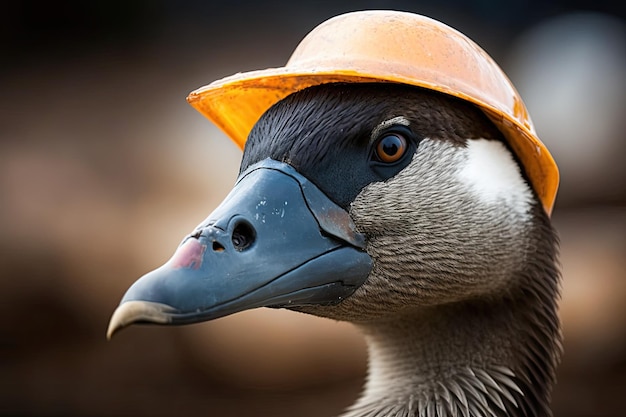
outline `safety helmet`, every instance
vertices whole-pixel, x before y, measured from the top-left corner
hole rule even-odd
[[[407,84],[441,92],[470,102],[479,107],[501,131],[523,166],[526,174],[548,214],[552,211],[559,181],[558,168],[548,150],[538,138],[526,108],[515,88],[501,69],[484,50],[464,35],[445,24],[423,16],[405,12],[381,10],[348,13],[331,18],[315,28],[301,41],[284,67],[240,73],[215,81],[190,93],[187,99],[190,104],[219,127],[242,149],[253,126],[267,109],[290,94],[311,86],[334,82],[353,83],[390,82]]]

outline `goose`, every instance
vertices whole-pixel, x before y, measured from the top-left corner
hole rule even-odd
[[[369,349],[368,374],[361,397],[341,416],[551,416],[550,397],[562,349],[558,307],[559,292],[558,237],[549,220],[558,182],[558,169],[545,146],[538,140],[521,99],[499,67],[470,39],[440,22],[411,13],[390,11],[365,11],[336,16],[317,27],[302,41],[285,67],[238,74],[205,86],[191,94],[188,101],[244,147],[238,179],[225,200],[187,236],[167,263],[137,280],[127,291],[112,316],[107,336],[135,323],[174,325],[212,320],[247,309],[262,307],[285,308],[334,320],[351,322],[362,331]]]

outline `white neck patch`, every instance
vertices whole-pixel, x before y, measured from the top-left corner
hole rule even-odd
[[[491,205],[505,205],[520,215],[528,217],[532,199],[532,193],[528,184],[524,181],[519,167],[504,144],[495,140],[471,139],[467,141],[466,153],[467,157],[464,165],[459,172],[459,178],[476,196],[481,202]]]

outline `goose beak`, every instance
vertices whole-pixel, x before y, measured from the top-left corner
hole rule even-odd
[[[133,323],[184,324],[206,321],[255,307],[288,307],[337,304],[350,295],[365,281],[372,267],[372,261],[365,251],[365,238],[356,229],[348,213],[329,199],[326,195],[291,166],[267,158],[251,167],[240,176],[231,192],[216,210],[185,239],[167,263],[142,277],[129,288],[111,318],[107,333],[109,339],[119,330]]]

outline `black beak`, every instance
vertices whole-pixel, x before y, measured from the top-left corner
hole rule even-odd
[[[365,237],[358,233],[348,213],[333,202],[320,190],[288,164],[266,159],[251,167],[240,175],[234,188],[218,208],[190,235],[185,238],[173,256],[166,264],[142,277],[129,288],[111,319],[107,334],[109,338],[119,329],[134,323],[184,324],[210,320],[244,310],[263,306],[282,307],[337,304],[350,295],[365,281],[372,267],[372,261],[365,251]]]

